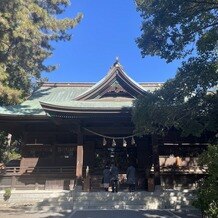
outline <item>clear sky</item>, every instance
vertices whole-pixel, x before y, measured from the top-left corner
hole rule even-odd
[[[74,17],[78,12],[82,12],[84,15],[82,22],[74,29],[71,32],[73,36],[71,42],[59,42],[54,44],[55,51],[52,57],[46,63],[56,64],[59,66],[57,70],[44,76],[48,77],[50,82],[97,82],[107,73],[110,67],[114,62],[117,55],[126,73],[133,79],[138,82],[163,82],[170,78],[174,77],[176,70],[180,63],[178,61],[168,64],[163,60],[157,57],[149,57],[142,58],[139,49],[134,41],[140,34],[141,18],[135,7],[134,0],[112,0],[108,1],[96,0],[71,0],[71,5],[61,17]]]

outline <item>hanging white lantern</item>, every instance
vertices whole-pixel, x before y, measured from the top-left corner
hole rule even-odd
[[[116,143],[114,139],[113,138],[112,145],[114,148],[116,145]]]
[[[124,137],[123,139],[123,147],[127,147],[127,143]]]
[[[135,145],[135,141],[133,136],[131,140],[131,145]]]
[[[103,146],[106,146],[107,142],[105,138],[103,138]]]
[[[12,134],[8,133],[7,138],[7,142],[9,147],[11,144]]]

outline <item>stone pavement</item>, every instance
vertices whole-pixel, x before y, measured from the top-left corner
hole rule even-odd
[[[81,210],[83,211],[75,211],[71,213],[68,217],[69,218],[119,218],[123,217],[128,218],[200,218],[201,216],[200,212],[196,210],[185,210],[181,211],[167,210],[85,210],[87,211]]]
[[[181,210],[177,211],[173,210],[79,210],[64,212],[51,212],[35,211],[33,212],[29,211],[28,207],[24,208],[25,207],[21,208],[16,208],[6,209],[2,210],[0,207],[0,218],[55,218],[119,218],[123,217],[128,218],[199,218],[201,217],[201,213],[197,210]]]
[[[162,218],[173,217],[191,217],[196,218],[201,216],[199,212],[190,206],[193,199],[192,193],[184,190],[182,191],[169,190],[162,192],[136,192],[132,193],[126,192],[111,193],[103,192],[72,192],[66,191],[62,192],[36,191],[14,191],[8,202],[0,201],[0,218],[25,218],[29,217],[33,218],[44,217],[49,218],[49,217],[84,218],[109,218],[123,217],[127,218],[142,217],[158,217]]]

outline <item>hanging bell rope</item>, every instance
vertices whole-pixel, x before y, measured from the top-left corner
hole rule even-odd
[[[137,135],[137,134],[130,135],[126,136],[122,137],[124,136],[117,137],[113,137],[101,134],[91,130],[87,128],[82,128],[85,130],[95,135],[97,135],[103,138],[105,138],[105,140],[108,139],[113,139],[111,140],[115,139],[113,140],[121,139],[125,139],[132,138],[132,142],[134,139],[133,137]],[[135,140],[134,143],[135,145]]]

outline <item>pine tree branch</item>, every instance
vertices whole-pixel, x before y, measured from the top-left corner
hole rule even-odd
[[[197,1],[199,0],[190,0],[188,1],[193,3],[200,4],[204,4],[213,5],[217,5],[218,7],[218,3],[206,1],[201,0]]]

